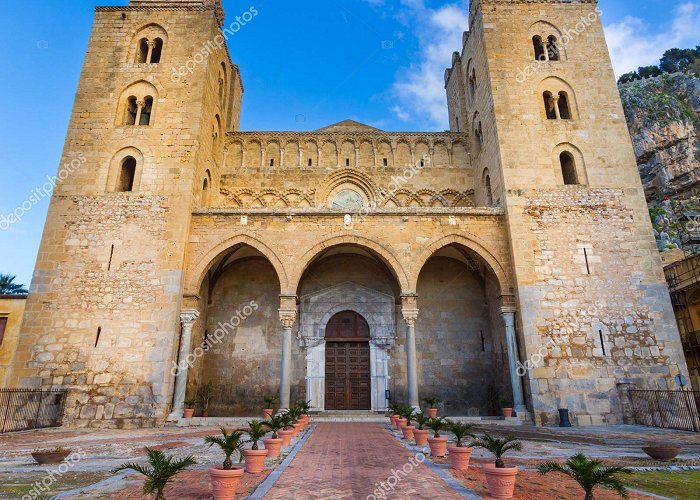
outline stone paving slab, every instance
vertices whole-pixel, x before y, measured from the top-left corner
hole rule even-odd
[[[365,423],[319,423],[307,442],[284,473],[266,496],[264,500],[325,499],[372,499],[376,498],[399,499],[458,499],[462,498],[431,470],[416,459],[414,454],[399,443],[385,431],[381,424]],[[382,482],[387,495],[383,497],[377,495]]]

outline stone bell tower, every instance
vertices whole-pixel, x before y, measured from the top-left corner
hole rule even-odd
[[[192,211],[218,183],[225,132],[237,128],[242,88],[236,67],[232,65],[222,30],[223,14],[220,0],[134,0],[127,7],[98,7],[77,93],[32,283],[10,386],[69,389],[65,421],[77,425],[128,427],[150,425],[163,420],[171,408],[174,377],[171,370],[180,338],[183,264]]]
[[[602,27],[601,12],[595,0],[473,0],[470,6],[470,24],[461,55],[456,54],[446,79],[452,127],[461,122],[471,135],[474,176],[481,181],[476,197],[505,208],[517,288],[521,373],[537,423],[554,423],[557,407],[572,410],[579,424],[616,423],[622,421],[618,388],[630,383],[649,388],[668,388],[674,385],[674,376],[687,370],[635,160]]]

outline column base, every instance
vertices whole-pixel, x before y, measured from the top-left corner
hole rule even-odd
[[[166,418],[166,422],[176,422],[180,420],[183,416],[184,410],[175,410]]]
[[[519,406],[517,406],[513,409],[516,413],[517,418],[521,420],[522,421],[532,421],[532,417],[527,408],[523,405]]]

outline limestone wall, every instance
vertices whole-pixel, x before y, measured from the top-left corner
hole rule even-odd
[[[12,387],[8,383],[8,373],[12,366],[17,347],[19,334],[26,302],[26,297],[22,296],[6,296],[0,295],[0,319],[5,318],[7,322],[5,326],[4,333],[0,342],[0,388],[8,388]]]
[[[72,390],[66,409],[66,422],[77,425],[138,426],[152,424],[164,418],[171,402],[173,377],[169,368],[177,350],[183,261],[194,194],[205,171],[223,155],[222,130],[213,128],[224,104],[219,99],[217,84],[222,62],[232,76],[234,72],[224,48],[187,70],[186,64],[218,31],[218,21],[213,8],[177,5],[170,7],[98,7],[59,170],[59,182],[52,198],[9,385],[27,387],[63,387]],[[130,97],[154,99],[149,126],[127,125],[127,107]],[[137,62],[140,39],[163,40],[162,58],[158,64]],[[129,155],[137,160],[132,192],[117,192],[121,163]]]
[[[579,424],[620,422],[616,382],[627,378],[645,387],[673,388],[673,375],[687,372],[637,169],[595,1],[554,2],[521,2],[497,0],[482,0],[471,5],[472,24],[483,28],[483,44],[474,48],[486,54],[482,76],[490,81],[493,103],[481,102],[494,121],[494,130],[485,130],[485,142],[498,141],[499,156],[492,159],[502,183],[521,314],[521,355],[526,361],[543,352],[545,361],[527,373],[537,423],[554,423],[557,407],[568,406]],[[542,92],[567,91],[571,105],[572,119],[547,120]],[[542,63],[534,60],[533,35],[554,35],[559,41],[561,60]],[[567,150],[575,160],[578,185],[565,186],[559,155]],[[606,348],[603,354],[601,335]]]

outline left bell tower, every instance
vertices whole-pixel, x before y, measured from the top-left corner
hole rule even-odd
[[[170,408],[174,381],[171,368],[178,348],[183,269],[192,210],[203,199],[202,186],[216,186],[225,133],[237,127],[242,87],[221,30],[224,15],[220,0],[132,0],[129,6],[97,8],[36,265],[9,385],[16,387],[66,388],[69,392],[64,421],[69,425],[103,427],[142,427],[163,422]]]

